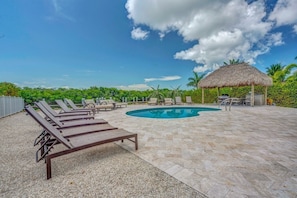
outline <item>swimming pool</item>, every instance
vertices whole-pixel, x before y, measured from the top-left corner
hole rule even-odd
[[[167,119],[176,118],[185,118],[190,117],[199,116],[199,112],[204,111],[217,111],[222,109],[213,108],[201,107],[162,107],[160,108],[151,108],[136,110],[126,112],[127,115],[131,116],[149,118]]]

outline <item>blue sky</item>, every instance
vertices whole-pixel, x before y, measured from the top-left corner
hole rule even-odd
[[[193,76],[193,72],[208,73],[216,69],[230,59],[238,59],[245,60],[263,72],[272,64],[279,63],[284,65],[296,62],[297,50],[297,0],[262,0],[258,1],[248,0],[182,0],[119,0],[115,1],[103,0],[2,0],[0,8],[0,82],[6,81],[14,83],[19,86],[54,88],[64,87],[75,88],[87,88],[91,86],[115,87],[122,89],[144,90],[154,87],[167,88],[171,89],[179,86],[183,89],[187,89],[188,78]]]

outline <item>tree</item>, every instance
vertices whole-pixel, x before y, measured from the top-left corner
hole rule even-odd
[[[0,97],[1,95],[8,96],[19,96],[19,89],[15,84],[7,82],[1,82],[0,85]]]
[[[230,65],[244,63],[244,61],[239,59],[234,60],[236,59],[230,59],[229,62],[230,63],[224,62],[224,65]]]
[[[297,64],[292,64],[288,65],[282,68],[282,70],[276,71],[274,75],[273,74],[273,78],[274,82],[286,82],[288,80],[294,80],[295,77],[296,79],[296,74],[295,74],[296,72],[292,74],[291,73],[292,69],[297,68]]]
[[[159,84],[156,89],[152,87],[150,87],[154,90],[153,91],[149,96],[149,98],[157,98],[159,102],[162,101],[163,101],[164,95],[162,94],[160,89],[159,88]]]
[[[171,92],[170,93],[170,97],[174,99],[175,97],[180,96],[181,96],[181,92],[182,92],[180,89],[181,85],[176,88],[173,88]]]
[[[194,73],[194,77],[191,77],[187,79],[191,82],[187,83],[187,86],[196,88],[197,89],[198,89],[197,84],[198,86],[199,81],[204,78],[205,74],[203,74],[199,75],[198,73],[194,72],[192,73]]]
[[[283,66],[279,63],[277,64],[273,64],[269,67],[266,68],[266,71],[267,75],[273,77],[277,71],[280,71],[285,67]]]

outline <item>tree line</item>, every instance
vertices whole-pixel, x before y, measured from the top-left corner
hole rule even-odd
[[[194,88],[191,90],[180,90],[180,86],[172,89],[162,89],[158,86],[144,91],[130,90],[122,90],[115,88],[99,87],[93,86],[87,89],[63,88],[52,89],[46,88],[35,88],[25,87],[21,88],[10,82],[0,82],[0,95],[13,96],[19,96],[24,98],[26,104],[34,104],[35,101],[44,100],[54,104],[56,99],[61,99],[68,98],[72,100],[76,103],[81,103],[82,99],[108,98],[112,98],[117,101],[133,102],[144,101],[151,97],[155,97],[161,100],[166,97],[174,98],[177,96],[181,96],[184,102],[186,96],[191,96],[194,103],[201,103],[201,90],[197,86],[198,82],[206,75],[204,74],[200,75],[194,72],[194,76],[189,78],[187,86]],[[283,65],[278,63],[266,68],[266,72],[268,76],[272,77],[274,84],[268,88],[268,96],[277,106],[292,107],[297,108],[297,65],[294,63],[287,65]],[[243,87],[221,88],[222,93],[226,93],[233,97],[244,97],[250,91],[250,87]],[[215,103],[217,99],[217,89],[207,89],[205,95],[205,103]],[[235,60],[233,59],[228,62],[224,62],[225,65],[243,63],[240,59]],[[260,86],[255,86],[255,93],[264,93],[264,88]]]

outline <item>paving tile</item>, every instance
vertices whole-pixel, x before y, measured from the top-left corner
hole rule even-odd
[[[112,111],[101,112],[95,117],[105,119],[111,124],[139,134],[139,150],[135,151],[125,144],[120,145],[162,170],[210,197],[297,197],[297,121],[297,109],[272,106],[240,107],[232,107],[231,111],[201,112],[199,116],[183,119],[150,119],[127,116],[126,111],[149,107],[145,105],[130,105],[126,108],[122,108]],[[215,108],[218,106],[206,106]]]

